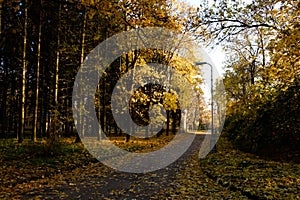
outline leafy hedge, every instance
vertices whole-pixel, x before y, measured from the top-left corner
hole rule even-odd
[[[232,141],[235,146],[242,150],[256,153],[261,152],[287,151],[296,151],[300,150],[300,104],[299,106],[300,98],[300,78],[290,84],[286,90],[280,90],[275,98],[256,98],[251,105],[251,110],[248,106],[242,105],[239,111],[229,115],[226,120],[224,127],[225,132],[230,141]]]

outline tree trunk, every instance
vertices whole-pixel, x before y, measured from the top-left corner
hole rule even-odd
[[[7,105],[6,107],[7,101],[7,85],[9,84],[4,84],[3,93],[3,95],[1,95],[2,99],[1,112],[1,135],[0,137],[4,137],[5,135],[5,133],[7,129]]]
[[[41,40],[42,22],[42,10],[41,12],[42,4],[42,0],[40,0],[40,6],[39,4],[40,9],[39,24],[38,41],[37,58],[36,78],[36,90],[35,99],[34,116],[33,133],[32,138],[33,142],[36,142],[37,124],[37,120],[39,104],[39,88],[40,70],[41,45]]]
[[[84,13],[83,26],[82,30],[81,45],[81,50],[80,63],[80,67],[84,61],[85,51],[85,39],[86,33],[87,16],[87,12],[85,7],[84,9]],[[76,137],[75,142],[76,143],[80,142],[80,137],[84,137],[84,120],[81,116],[79,120],[80,128],[81,130],[77,133]],[[80,112],[82,112],[83,98],[80,98],[79,106]],[[83,90],[81,93],[82,94]],[[80,134],[82,135],[79,135]]]
[[[3,85],[1,99],[2,97],[1,108],[1,112],[0,110],[1,116],[0,124],[1,126],[1,133],[0,137],[5,137],[5,133],[7,129],[7,104],[9,105],[7,101],[7,98],[8,94],[7,95],[8,89],[8,84],[7,84],[9,80],[8,79],[8,74],[7,69],[5,66],[3,70],[4,72],[4,83]]]
[[[100,108],[101,102],[98,102],[97,115],[97,116],[100,124],[101,116],[101,106]],[[97,136],[97,140],[100,141],[102,137],[101,135],[102,133],[101,127],[98,131]],[[98,83],[97,87],[97,91],[100,92],[100,86]]]
[[[25,101],[26,83],[26,76],[27,62],[26,58],[27,36],[28,15],[27,0],[25,0],[24,20],[24,27],[23,46],[23,53],[22,64],[23,62],[22,69],[22,73],[21,92],[21,102],[20,119],[19,126],[18,139],[18,143],[22,143],[23,139],[24,132],[25,116]]]
[[[2,38],[2,12],[4,2],[3,4],[4,1],[0,1],[0,35]]]
[[[176,132],[177,118],[177,109],[176,112],[172,112],[172,119],[173,117],[172,126],[172,134],[174,134],[175,136]]]
[[[58,110],[58,101],[59,81],[59,69],[61,53],[60,50],[61,42],[60,38],[61,26],[61,21],[62,5],[63,4],[59,3],[58,12],[58,16],[57,21],[58,19],[57,34],[57,41],[56,60],[55,70],[54,77],[55,75],[54,86],[54,91],[52,108],[51,116],[49,116],[49,124],[50,122],[49,131],[49,137],[54,140],[54,142],[59,138],[58,135],[59,134],[57,128],[57,127],[59,124],[59,118],[60,114]]]
[[[19,105],[20,101],[20,97],[18,94],[16,97],[16,101],[14,102],[18,105],[14,108],[13,107],[14,112],[16,116],[17,117],[13,117],[14,123],[14,127],[13,125],[14,131],[14,135],[18,136],[17,137],[17,139],[19,139],[20,121],[20,103]]]
[[[126,74],[128,72],[130,68],[129,57],[128,53],[126,53],[125,62],[126,70]],[[126,135],[126,140],[124,141],[129,142],[130,140],[130,133],[125,133]],[[127,82],[126,86],[127,84],[127,89],[130,89],[128,88],[132,86],[131,85],[129,86]],[[131,130],[131,127],[128,129]],[[124,100],[127,101],[127,100],[128,99]],[[129,98],[128,101],[130,100]]]
[[[251,85],[254,85],[255,83],[255,78],[256,64],[256,60],[255,59],[251,62],[250,67],[250,77]]]
[[[61,4],[60,2],[59,8],[58,21],[57,38],[57,44],[56,61],[55,74],[54,99],[53,108],[52,108],[54,112],[52,112],[52,116],[53,114],[54,116],[53,120],[50,120],[54,123],[58,122],[57,121],[57,117],[58,95],[59,74],[60,50],[60,27],[61,9]],[[55,135],[56,131],[56,126],[55,124],[51,127],[53,127],[53,132]]]
[[[166,131],[166,136],[170,135],[169,134],[170,126],[170,110],[166,110],[167,118],[166,126],[167,124]]]
[[[69,117],[70,119],[69,112],[69,102],[68,97],[67,95],[65,103],[66,115],[65,125],[64,134],[67,135],[70,133],[70,124]],[[67,92],[68,90],[68,83],[67,85]],[[65,94],[68,95],[68,92]]]

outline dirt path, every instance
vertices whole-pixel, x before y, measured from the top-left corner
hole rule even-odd
[[[142,174],[134,174],[119,172],[105,166],[99,162],[91,163],[87,166],[67,172],[63,172],[52,177],[48,180],[44,180],[36,181],[26,193],[22,193],[16,196],[11,196],[12,199],[247,199],[238,192],[234,192],[226,188],[219,185],[205,175],[199,166],[198,157],[199,146],[204,136],[205,135],[197,135],[195,141],[184,155],[174,163],[163,169],[154,172]]]

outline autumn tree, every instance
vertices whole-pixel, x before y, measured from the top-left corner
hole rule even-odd
[[[284,137],[290,137],[298,128],[294,121],[295,114],[288,115],[287,119],[282,121],[276,119],[277,125],[272,120],[276,118],[269,114],[275,112],[277,103],[281,97],[286,95],[287,90],[291,92],[297,83],[299,71],[299,56],[297,48],[297,43],[299,43],[299,23],[297,19],[299,15],[299,3],[296,1],[265,1],[257,0],[250,3],[243,1],[216,1],[210,5],[206,2],[199,7],[198,12],[193,25],[198,36],[207,39],[214,44],[223,44],[228,56],[226,64],[228,70],[226,71],[224,82],[228,97],[229,103],[227,113],[226,128],[230,138],[238,145],[242,148],[252,151],[258,151],[276,144],[282,144],[285,142],[274,135],[282,135],[278,124],[290,124],[286,127],[291,131]],[[295,98],[289,95],[290,100]],[[297,109],[297,105],[293,110]]]

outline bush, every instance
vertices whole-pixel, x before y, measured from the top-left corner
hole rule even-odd
[[[238,112],[233,113],[228,116],[225,122],[224,127],[225,134],[228,138],[237,147],[242,150],[255,153],[270,151],[274,152],[275,149],[279,151],[300,151],[300,108],[299,104],[300,100],[299,95],[300,88],[299,79],[289,86],[287,90],[278,92],[276,99],[268,98],[268,100],[264,102],[258,99],[254,100],[250,110],[244,106],[239,108]]]

